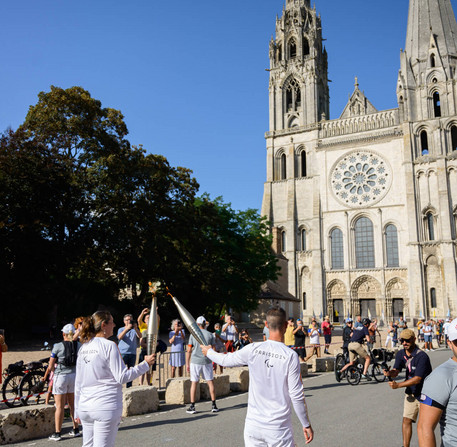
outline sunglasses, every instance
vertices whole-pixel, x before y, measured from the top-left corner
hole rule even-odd
[[[406,343],[404,342],[408,343],[411,343],[412,339],[412,338],[408,339],[400,339],[400,343]]]

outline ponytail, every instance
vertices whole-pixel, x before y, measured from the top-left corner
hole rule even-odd
[[[96,311],[92,316],[83,318],[82,328],[80,334],[80,340],[83,344],[93,339],[96,335],[102,331],[102,323],[109,323],[111,316],[110,312],[104,311]]]

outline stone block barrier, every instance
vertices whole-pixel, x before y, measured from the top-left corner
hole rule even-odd
[[[308,375],[308,364],[303,362],[301,362],[300,365],[301,377],[307,377]]]
[[[191,382],[189,378],[176,378],[167,380],[166,387],[165,398],[166,404],[177,405],[181,405],[190,403],[190,394]],[[200,388],[201,387],[197,386],[196,393],[196,397],[195,401],[198,402],[200,399]]]
[[[318,358],[314,358],[312,361],[313,369],[316,372],[327,372],[334,371],[334,366],[335,358],[333,357],[322,357]]]
[[[131,387],[123,390],[123,417],[126,417],[158,411],[159,407],[159,398],[157,388],[150,386],[141,386],[137,387]]]
[[[244,392],[248,391],[249,387],[249,371],[248,367],[236,367],[232,368],[224,368],[224,374],[228,375],[230,384],[230,390],[236,392]]]
[[[223,375],[214,376],[213,382],[215,390],[216,397],[226,396],[231,392],[230,383],[230,376],[225,374]],[[208,385],[206,381],[200,381],[200,399],[207,400],[211,398]]]
[[[46,438],[55,431],[54,419],[55,411],[54,406],[41,405],[35,406],[21,407],[4,410],[0,411],[0,445],[11,444],[37,438]]]

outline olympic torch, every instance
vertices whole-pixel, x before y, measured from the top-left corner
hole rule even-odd
[[[207,341],[205,339],[201,330],[198,326],[195,320],[192,316],[176,298],[168,292],[168,294],[172,299],[177,308],[181,318],[184,323],[189,331],[200,345],[207,345]]]
[[[158,336],[158,326],[157,303],[157,298],[155,292],[157,288],[160,283],[156,283],[154,284],[150,282],[149,285],[149,290],[152,294],[152,299],[149,319],[148,323],[147,336],[147,355],[155,354],[157,344]]]

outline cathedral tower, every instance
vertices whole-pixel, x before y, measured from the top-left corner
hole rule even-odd
[[[437,314],[436,309],[450,310],[455,306],[456,286],[456,252],[457,176],[455,163],[457,152],[457,101],[456,78],[457,54],[457,24],[450,0],[410,0],[406,42],[405,47],[400,56],[401,65],[397,86],[397,97],[405,142],[404,155],[407,185],[411,186],[407,202],[408,214],[415,215],[415,226],[410,229],[410,280],[421,279],[421,288],[415,291],[420,296],[421,302],[417,304],[424,316],[431,317]]]
[[[286,129],[316,123],[329,114],[329,102],[327,68],[327,55],[322,46],[321,20],[314,9],[310,8],[310,0],[287,0],[282,16],[276,20],[275,38],[270,40],[270,131]]]
[[[322,44],[321,18],[307,0],[287,0],[280,18],[276,19],[275,36],[270,40],[269,130],[266,134],[267,172],[261,212],[271,223],[275,251],[278,255],[282,275],[277,282],[289,314],[310,321],[313,316],[328,315],[335,323],[350,315],[369,316],[387,322],[403,316],[412,324],[418,317],[437,318],[457,315],[457,95],[456,87],[457,53],[457,23],[449,0],[410,0],[406,45],[402,53],[396,93],[398,108],[378,111],[360,87],[357,79],[348,103],[337,119],[330,119],[326,51]]]
[[[397,89],[397,97],[403,120],[417,121],[443,117],[457,114],[455,80],[457,60],[457,23],[449,0],[410,0],[409,13],[405,50],[401,52],[401,68],[399,73]]]

